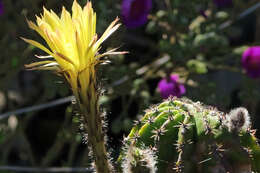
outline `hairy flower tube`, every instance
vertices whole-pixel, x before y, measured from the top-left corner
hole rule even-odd
[[[147,18],[148,14],[151,9],[152,5],[152,0],[123,0],[121,6],[121,13],[124,24],[129,28],[135,28],[141,26],[147,22]]]
[[[243,55],[241,60],[243,68],[245,69],[248,76],[252,78],[256,78],[260,77],[260,46],[252,46],[254,47],[250,47],[244,51]]]
[[[29,20],[28,23],[29,27],[37,32],[45,41],[48,47],[46,47],[38,42],[33,40],[22,38],[26,42],[44,51],[48,55],[44,56],[35,56],[42,61],[35,62],[25,66],[26,68],[38,70],[51,70],[64,77],[70,86],[79,106],[83,118],[83,123],[87,133],[88,138],[87,140],[93,152],[96,169],[98,173],[106,173],[111,171],[111,167],[108,161],[105,146],[104,137],[104,133],[102,129],[102,117],[99,109],[98,100],[99,96],[96,75],[97,66],[105,60],[101,58],[107,55],[122,54],[127,52],[116,52],[116,48],[101,54],[98,52],[101,48],[101,44],[114,32],[115,32],[121,24],[117,24],[119,19],[117,18],[111,23],[99,39],[96,33],[96,14],[93,10],[91,2],[88,2],[83,8],[74,0],[72,7],[72,15],[63,7],[60,17],[51,10],[43,9],[43,14],[36,16],[36,24]]]
[[[179,80],[179,76],[175,74],[171,75],[170,76],[163,79],[158,83],[158,87],[162,98],[166,99],[167,98],[170,96],[174,96],[179,97],[184,94],[185,94],[186,90],[183,84],[180,84],[178,80]]]

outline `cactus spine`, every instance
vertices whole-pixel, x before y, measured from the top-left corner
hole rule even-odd
[[[124,140],[124,148],[119,157],[118,161],[121,165],[121,170],[129,170],[135,173],[141,173],[144,168],[149,169],[152,172],[157,172],[161,173],[182,172],[186,173],[193,172],[203,173],[210,172],[232,173],[253,172],[260,172],[260,148],[254,135],[254,130],[250,130],[250,119],[246,108],[239,108],[232,110],[229,114],[225,114],[212,107],[203,105],[198,102],[195,103],[187,99],[170,98],[162,103],[147,110],[143,118],[135,122],[135,124],[130,133]],[[147,162],[147,157],[154,157],[155,164]],[[147,150],[154,154],[147,156]],[[139,171],[140,164],[143,169]]]

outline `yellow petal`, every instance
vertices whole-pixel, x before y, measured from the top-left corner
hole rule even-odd
[[[51,51],[44,46],[38,42],[33,40],[28,39],[21,37],[21,39],[22,39],[26,42],[42,50],[48,54],[50,55],[54,55],[52,54],[54,53],[50,52]]]
[[[58,37],[56,33],[53,32],[49,32],[46,30],[44,31],[50,41],[54,48],[53,47],[53,51],[62,52],[64,49],[61,39]]]
[[[96,56],[96,59],[98,59],[108,55],[113,55],[126,54],[130,52],[125,51],[115,52],[117,51],[114,51],[118,49],[119,48],[115,48],[113,49],[108,51],[102,54]]]
[[[46,60],[47,61],[43,61],[35,62],[30,64],[26,64],[25,67],[27,68],[31,68],[39,66],[44,65],[51,63],[55,63],[58,64],[54,61]]]
[[[70,63],[70,64],[75,66],[74,62],[69,59],[69,58],[62,54],[57,52],[55,52],[55,56],[56,55],[63,60],[69,63]]]
[[[27,70],[46,70],[58,72],[62,70],[57,66],[38,66],[40,67],[35,67]]]
[[[30,28],[34,30],[40,34],[41,36],[46,42],[51,49],[54,50],[54,46],[53,45],[43,31],[36,25],[32,22],[31,21],[27,21],[28,24]]]
[[[56,13],[54,11],[50,10],[51,14],[57,21],[61,19],[56,15]]]
[[[83,8],[74,0],[72,7],[72,15],[63,7],[60,17],[51,10],[43,9],[43,14],[36,16],[36,24],[28,20],[29,27],[37,32],[46,42],[49,48],[48,48],[33,40],[22,38],[25,41],[46,52],[49,56],[35,56],[42,59],[49,58],[55,58],[50,60],[42,61],[28,65],[26,67],[33,69],[56,70],[56,72],[61,73],[67,79],[71,86],[75,95],[78,90],[78,81],[79,79],[82,86],[82,92],[86,90],[91,85],[93,85],[93,80],[95,80],[96,70],[95,66],[102,61],[100,58],[107,55],[122,54],[127,52],[118,52],[114,49],[102,54],[97,53],[101,48],[101,44],[115,31],[116,31],[121,24],[117,24],[119,19],[117,18],[110,24],[98,41],[96,31],[96,14],[93,9],[91,2],[88,1]]]
[[[60,71],[60,69],[59,64],[55,61],[38,61],[40,62],[36,62],[29,64],[25,65],[25,68],[27,68],[27,70],[51,70]]]
[[[59,20],[56,19],[54,15],[52,15],[49,11],[44,8],[44,13],[43,18],[45,22],[49,24],[52,28],[52,30],[56,30],[54,29],[60,26]]]
[[[98,48],[102,43],[103,42],[114,32],[116,31],[121,24],[114,25],[119,21],[119,18],[116,18],[109,26],[98,41],[97,41],[95,45],[94,44],[95,49],[99,49]]]
[[[80,5],[78,4],[76,0],[74,0],[72,7],[72,18],[78,18],[82,13],[82,9]]]
[[[76,31],[75,35],[76,39],[76,45],[78,53],[80,64],[82,63],[83,59],[82,60],[83,56],[84,48],[83,42],[80,35],[79,36],[79,32]]]

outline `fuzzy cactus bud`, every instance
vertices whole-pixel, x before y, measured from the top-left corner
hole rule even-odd
[[[247,109],[241,107],[231,110],[227,117],[228,117],[228,126],[230,131],[240,131],[241,129],[245,130],[249,129],[251,124],[249,114],[247,110]]]

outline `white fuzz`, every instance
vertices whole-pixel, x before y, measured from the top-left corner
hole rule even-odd
[[[240,107],[239,107],[230,111],[230,112],[227,117],[228,122],[227,126],[228,124],[229,131],[239,131],[244,130],[244,131],[250,128],[251,123],[250,121],[250,117],[248,112],[246,108]]]

